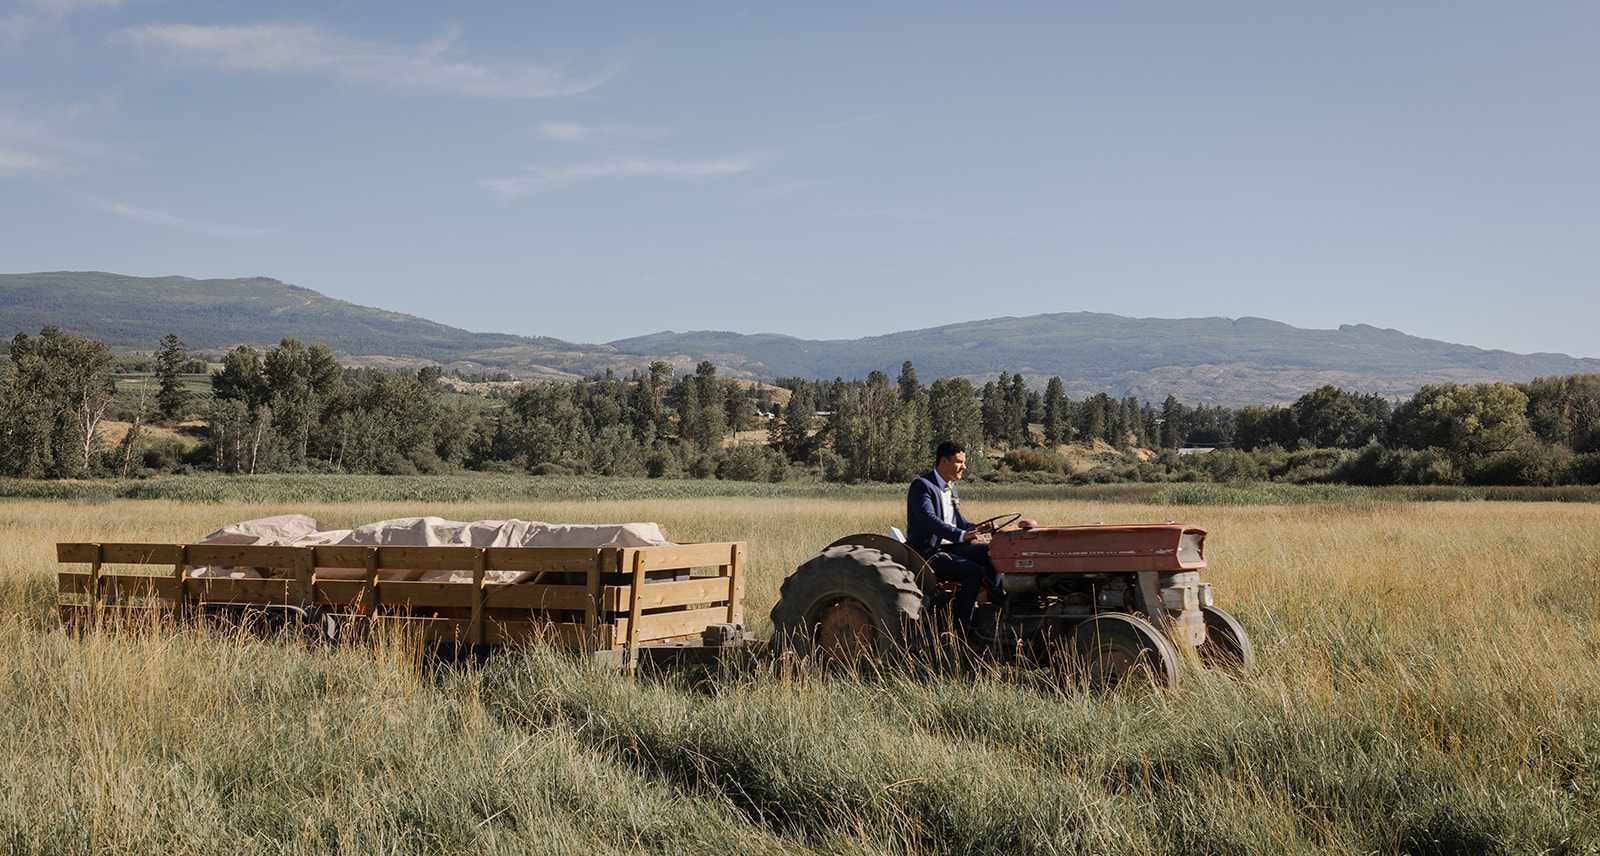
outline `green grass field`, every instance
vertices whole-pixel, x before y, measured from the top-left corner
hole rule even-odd
[[[562,522],[659,521],[676,540],[747,540],[750,560],[745,614],[761,634],[782,577],[821,546],[850,531],[883,531],[904,516],[900,492],[800,490],[732,496],[585,495],[508,479],[503,499],[414,482],[415,498],[315,495],[244,480],[263,497],[12,499],[0,503],[0,719],[0,852],[13,853],[1240,853],[1589,853],[1600,849],[1600,595],[1595,585],[1600,506],[1585,503],[1399,502],[1380,492],[1291,499],[1295,504],[1141,504],[1121,495],[968,491],[968,513],[1025,510],[1046,523],[1180,519],[1209,528],[1207,577],[1256,642],[1258,671],[1242,680],[1188,666],[1178,693],[1131,688],[1103,695],[1060,689],[1039,673],[942,668],[850,675],[780,668],[757,656],[711,672],[686,670],[626,677],[547,650],[510,651],[480,666],[433,663],[403,639],[318,648],[185,632],[67,637],[53,623],[56,541],[191,541],[228,522],[296,510],[342,526],[427,513],[461,520],[514,517]]]

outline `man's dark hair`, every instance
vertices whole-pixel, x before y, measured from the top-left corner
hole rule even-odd
[[[940,443],[936,450],[936,464],[945,459],[952,458],[958,454],[965,453],[967,450],[964,444],[951,440],[947,440]]]

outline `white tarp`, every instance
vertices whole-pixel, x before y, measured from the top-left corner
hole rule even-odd
[[[197,543],[241,545],[292,546],[350,545],[367,546],[457,546],[490,547],[515,546],[577,548],[671,546],[657,523],[596,524],[556,524],[515,520],[460,522],[434,517],[402,518],[371,523],[355,529],[335,529],[303,514],[289,514],[230,524],[203,538]],[[189,572],[194,577],[255,578],[286,575],[286,569],[200,567]],[[424,572],[388,570],[379,573],[382,580],[415,579],[434,581],[471,581],[470,570]],[[318,569],[317,576],[329,579],[364,579],[362,569]],[[488,573],[488,583],[520,583],[529,574],[505,571]]]

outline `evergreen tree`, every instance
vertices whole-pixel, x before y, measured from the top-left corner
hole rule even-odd
[[[1097,440],[1106,441],[1107,435],[1115,431],[1115,425],[1111,423],[1110,410],[1114,404],[1108,396],[1102,392],[1085,399],[1076,409],[1075,429],[1078,437],[1083,441],[1090,442]]]
[[[642,444],[650,445],[663,435],[666,422],[665,396],[671,385],[673,371],[669,363],[658,360],[652,362],[646,375],[639,378],[635,393],[635,434]]]
[[[836,378],[829,390],[829,401],[832,407],[825,422],[823,432],[832,451],[845,465],[841,471],[833,473],[832,477],[840,479],[855,479],[860,477],[850,464],[865,457],[862,447],[865,433],[862,428],[852,388],[840,378]]]
[[[815,448],[811,435],[815,420],[815,408],[812,385],[801,384],[792,389],[790,401],[783,411],[781,422],[775,422],[775,428],[771,429],[769,444],[776,446],[791,462],[801,463],[809,461]]]
[[[1159,429],[1157,447],[1163,449],[1177,449],[1184,445],[1185,433],[1185,423],[1188,418],[1187,408],[1178,401],[1175,395],[1169,394],[1163,404]]]
[[[702,361],[697,367],[689,389],[696,399],[697,407],[691,417],[694,421],[693,438],[697,448],[703,454],[713,454],[720,450],[722,438],[726,430],[724,399],[716,377],[716,366],[710,361]]]
[[[189,392],[183,387],[182,376],[188,357],[185,344],[174,334],[169,334],[162,340],[156,361],[156,373],[159,385],[157,407],[162,417],[170,421],[181,421]]]
[[[935,380],[929,390],[929,434],[933,444],[924,450],[923,463],[919,465],[919,470],[930,465],[936,444],[945,440],[952,440],[965,444],[969,450],[969,467],[975,458],[982,458],[976,452],[984,447],[983,424],[975,390],[969,379],[959,377]]]
[[[997,383],[993,381],[986,382],[980,394],[980,411],[984,445],[992,446],[1006,442],[1010,438],[1009,423],[1006,402],[1006,390],[1010,384],[1010,376],[1008,372],[1002,372]]]
[[[851,469],[858,480],[889,481],[896,455],[894,448],[894,427],[899,415],[899,396],[883,371],[875,370],[869,374],[867,382],[859,388],[857,398],[861,441],[856,447],[854,456],[845,456],[851,463]]]
[[[893,460],[891,466],[891,479],[895,481],[908,481],[920,473],[935,442],[932,438],[928,394],[918,381],[912,361],[904,361],[898,381],[900,405],[893,438]]]
[[[755,406],[744,388],[736,382],[730,382],[725,385],[724,396],[724,410],[728,432],[736,437],[738,433],[750,430],[756,426],[757,416]]]
[[[1047,445],[1053,447],[1070,441],[1071,437],[1070,409],[1071,405],[1064,391],[1064,384],[1059,376],[1052,376],[1048,382],[1043,396],[1041,421]]]
[[[1022,375],[1019,373],[1012,376],[1010,383],[1005,387],[1004,429],[1008,443],[1014,448],[1030,445],[1029,412],[1029,391]]]

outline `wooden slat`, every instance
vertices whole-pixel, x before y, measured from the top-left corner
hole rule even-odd
[[[627,636],[627,648],[626,663],[630,672],[637,668],[638,648],[641,642],[639,624],[643,608],[640,594],[646,579],[646,567],[643,552],[636,550],[624,551],[625,561],[631,561],[633,570],[632,587],[633,596],[629,600],[629,618]]]
[[[740,541],[729,545],[730,555],[730,564],[727,569],[730,580],[730,592],[728,600],[726,622],[738,624],[742,623],[742,609],[744,589],[743,569],[745,558],[745,544]]]
[[[545,610],[552,609],[587,611],[590,605],[587,587],[581,585],[563,586],[521,584],[486,585],[485,604],[491,608],[521,608]]]
[[[601,550],[597,548],[487,547],[488,571],[521,571],[539,573],[555,573],[562,572],[587,573],[598,564]]]
[[[639,602],[641,608],[646,610],[725,601],[730,597],[730,578],[721,576],[696,578],[679,581],[648,582],[643,585]],[[631,586],[606,586],[602,591],[601,603],[603,611],[612,612],[628,611],[632,608],[633,596]]]
[[[386,606],[409,606],[418,608],[435,607],[470,607],[474,599],[474,589],[468,584],[444,582],[397,581],[379,582],[379,604]]]
[[[173,587],[172,598],[174,602],[175,616],[181,619],[187,617],[188,606],[185,576],[188,550],[180,544],[177,548],[177,555],[174,560],[171,576]]]
[[[350,580],[324,580],[319,578],[312,586],[312,600],[319,604],[336,604],[357,607],[370,603],[368,586],[364,581]]]
[[[470,570],[479,550],[486,550],[489,571],[566,572],[586,573],[594,564],[601,551],[597,549],[503,547],[482,548],[468,547],[382,547],[335,545],[314,547],[316,567],[366,569],[369,555],[376,549],[379,569],[440,570]]]
[[[542,622],[499,622],[491,621],[485,625],[485,644],[520,644],[537,642],[556,645],[569,650],[608,650],[616,646],[611,627],[603,627],[599,633],[579,624],[567,622],[558,623]]]
[[[90,603],[93,608],[91,612],[91,621],[97,625],[100,614],[99,606],[104,602],[104,596],[102,592],[104,550],[100,544],[93,545],[89,587],[89,595]]]
[[[359,600],[370,605],[457,606],[471,605],[465,601],[437,602],[416,599],[431,597],[430,592],[442,591],[448,593],[468,588],[467,584],[455,583],[381,581],[371,590],[364,582],[349,580],[319,580],[314,587],[314,601],[320,604],[356,604]],[[550,586],[522,584],[486,584],[485,589],[485,607],[539,610],[586,610],[588,602],[587,588],[583,586]],[[411,586],[426,586],[420,589]]]
[[[376,556],[376,548],[369,546],[338,545],[312,547],[316,566],[322,568],[367,569],[370,557]]]
[[[56,544],[57,552],[57,562],[62,563],[80,563],[87,564],[95,561],[96,550],[98,545],[92,543],[60,542]]]
[[[368,550],[363,558],[364,570],[363,590],[356,596],[362,599],[360,610],[366,617],[368,627],[370,630],[372,619],[376,616],[378,609],[378,590],[379,574],[377,554],[375,550]],[[354,601],[354,597],[346,597],[339,602]]]
[[[194,544],[187,547],[187,563],[196,566],[294,568],[300,556],[306,552],[305,548],[282,546]]]
[[[620,570],[621,550],[609,550],[601,554],[594,566],[590,569],[586,581],[586,594],[588,599],[585,608],[585,623],[587,627],[599,629],[600,622],[601,577],[603,573]]]
[[[615,638],[610,628],[603,628],[604,632],[597,634],[588,628],[572,623],[524,622],[500,622],[490,621],[484,625],[484,644],[518,644],[540,642],[575,650],[608,650],[615,647]],[[467,619],[453,619],[404,616],[379,616],[376,621],[384,627],[402,632],[416,632],[427,640],[466,642],[471,622]]]
[[[659,613],[641,616],[637,625],[639,645],[680,637],[699,635],[709,625],[723,622],[726,614],[725,608],[711,608],[706,609]],[[630,626],[627,631],[632,637],[634,628]]]
[[[586,572],[605,548],[494,547],[496,548],[379,546],[380,567],[422,570],[469,570],[478,549],[487,549],[490,555],[489,570]],[[311,549],[316,555],[315,565],[322,567],[364,568],[369,547],[344,545],[308,547],[244,545],[187,544],[190,565],[293,567],[296,552]],[[637,548],[647,570],[722,566],[728,564],[729,550],[739,541]],[[177,546],[164,544],[130,543],[105,543],[104,561],[109,564],[171,564],[177,559]],[[58,563],[88,563],[94,560],[94,543],[65,542],[57,544]]]
[[[448,570],[470,571],[481,548],[466,547],[407,546],[378,547],[380,569],[400,568],[425,571]]]
[[[172,565],[178,557],[177,547],[166,544],[131,543],[106,543],[102,544],[57,544],[58,562],[67,563],[91,563],[95,561],[95,550],[97,546],[103,550],[103,562],[107,564],[145,564]]]
[[[472,584],[473,588],[473,596],[471,606],[471,623],[469,638],[473,645],[484,644],[484,588],[487,569],[487,559],[485,550],[478,550],[475,555]]]
[[[171,576],[127,575],[101,575],[100,580],[100,597],[174,597],[176,584]],[[63,594],[92,594],[93,575],[88,572],[58,572],[58,591]]]
[[[191,594],[205,601],[232,601],[286,603],[297,603],[294,596],[295,584],[294,580],[262,579],[190,578],[188,585]]]
[[[703,567],[721,567],[729,562],[729,552],[732,542],[717,542],[700,544],[685,544],[643,548],[639,549],[646,570],[677,569]]]

